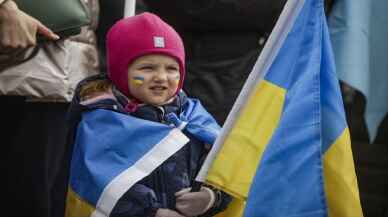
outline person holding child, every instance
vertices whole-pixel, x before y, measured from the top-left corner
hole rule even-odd
[[[69,115],[74,131],[74,149],[67,208],[67,216],[77,216],[77,204],[82,204],[84,200],[96,207],[94,212],[104,212],[106,216],[151,217],[213,216],[225,209],[231,200],[229,195],[208,185],[204,185],[197,191],[190,190],[195,182],[195,178],[220,128],[214,119],[201,105],[199,100],[190,98],[181,90],[185,75],[185,54],[183,42],[175,30],[156,15],[147,12],[118,21],[108,32],[106,45],[108,74],[91,77],[79,83],[72,104]],[[185,141],[168,155],[166,151],[161,151],[158,156],[165,156],[162,160],[153,156],[152,151],[145,153],[133,165],[126,160],[136,154],[130,151],[118,153],[117,149],[132,149],[140,140],[139,146],[146,146],[151,139],[165,130],[177,133],[166,146],[168,149],[179,143],[180,137]],[[100,183],[107,183],[102,171],[125,167],[109,184],[100,191]],[[106,208],[103,198],[93,199],[97,191],[108,197],[112,208]],[[134,172],[130,169],[136,166],[143,168],[153,168],[140,172]],[[139,161],[150,162],[159,162],[152,166],[146,163],[141,167]],[[91,161],[95,161],[100,168],[93,168]],[[76,168],[84,168],[83,172],[79,172]],[[87,156],[89,152],[93,152],[93,157]],[[101,153],[95,150],[101,147]],[[83,184],[82,179],[89,180]],[[162,141],[168,140],[166,136]],[[157,149],[156,145],[152,150]]]

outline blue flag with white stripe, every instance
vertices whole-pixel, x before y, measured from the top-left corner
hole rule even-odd
[[[71,165],[71,173],[67,201],[66,216],[82,217],[91,216],[109,216],[116,203],[129,188],[148,175],[161,164],[185,145],[189,140],[180,130],[185,129],[194,136],[205,143],[212,144],[217,136],[220,127],[201,105],[198,100],[189,99],[179,117],[173,113],[167,117],[172,124],[168,125],[139,118],[105,109],[98,109],[84,113],[78,126]]]

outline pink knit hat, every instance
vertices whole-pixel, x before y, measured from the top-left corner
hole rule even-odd
[[[164,54],[172,57],[176,59],[180,67],[180,80],[176,94],[182,88],[185,72],[185,57],[184,46],[182,40],[176,31],[168,24],[152,13],[145,12],[138,15],[122,19],[112,26],[107,35],[107,58],[108,76],[121,92],[127,96],[131,96],[128,86],[128,66],[137,58],[149,54]]]

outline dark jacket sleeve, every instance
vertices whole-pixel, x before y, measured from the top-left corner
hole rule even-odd
[[[157,200],[154,190],[142,184],[136,184],[128,190],[120,199],[112,211],[110,217],[154,217],[157,210],[161,205]]]
[[[212,217],[221,212],[224,211],[232,200],[232,197],[226,193],[211,186],[206,186],[213,190],[213,191],[215,194],[216,198],[214,204],[207,212],[200,216],[201,217]]]

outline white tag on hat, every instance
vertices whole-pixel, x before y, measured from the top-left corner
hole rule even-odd
[[[164,48],[165,46],[164,38],[162,37],[154,36],[154,47],[159,48]]]

